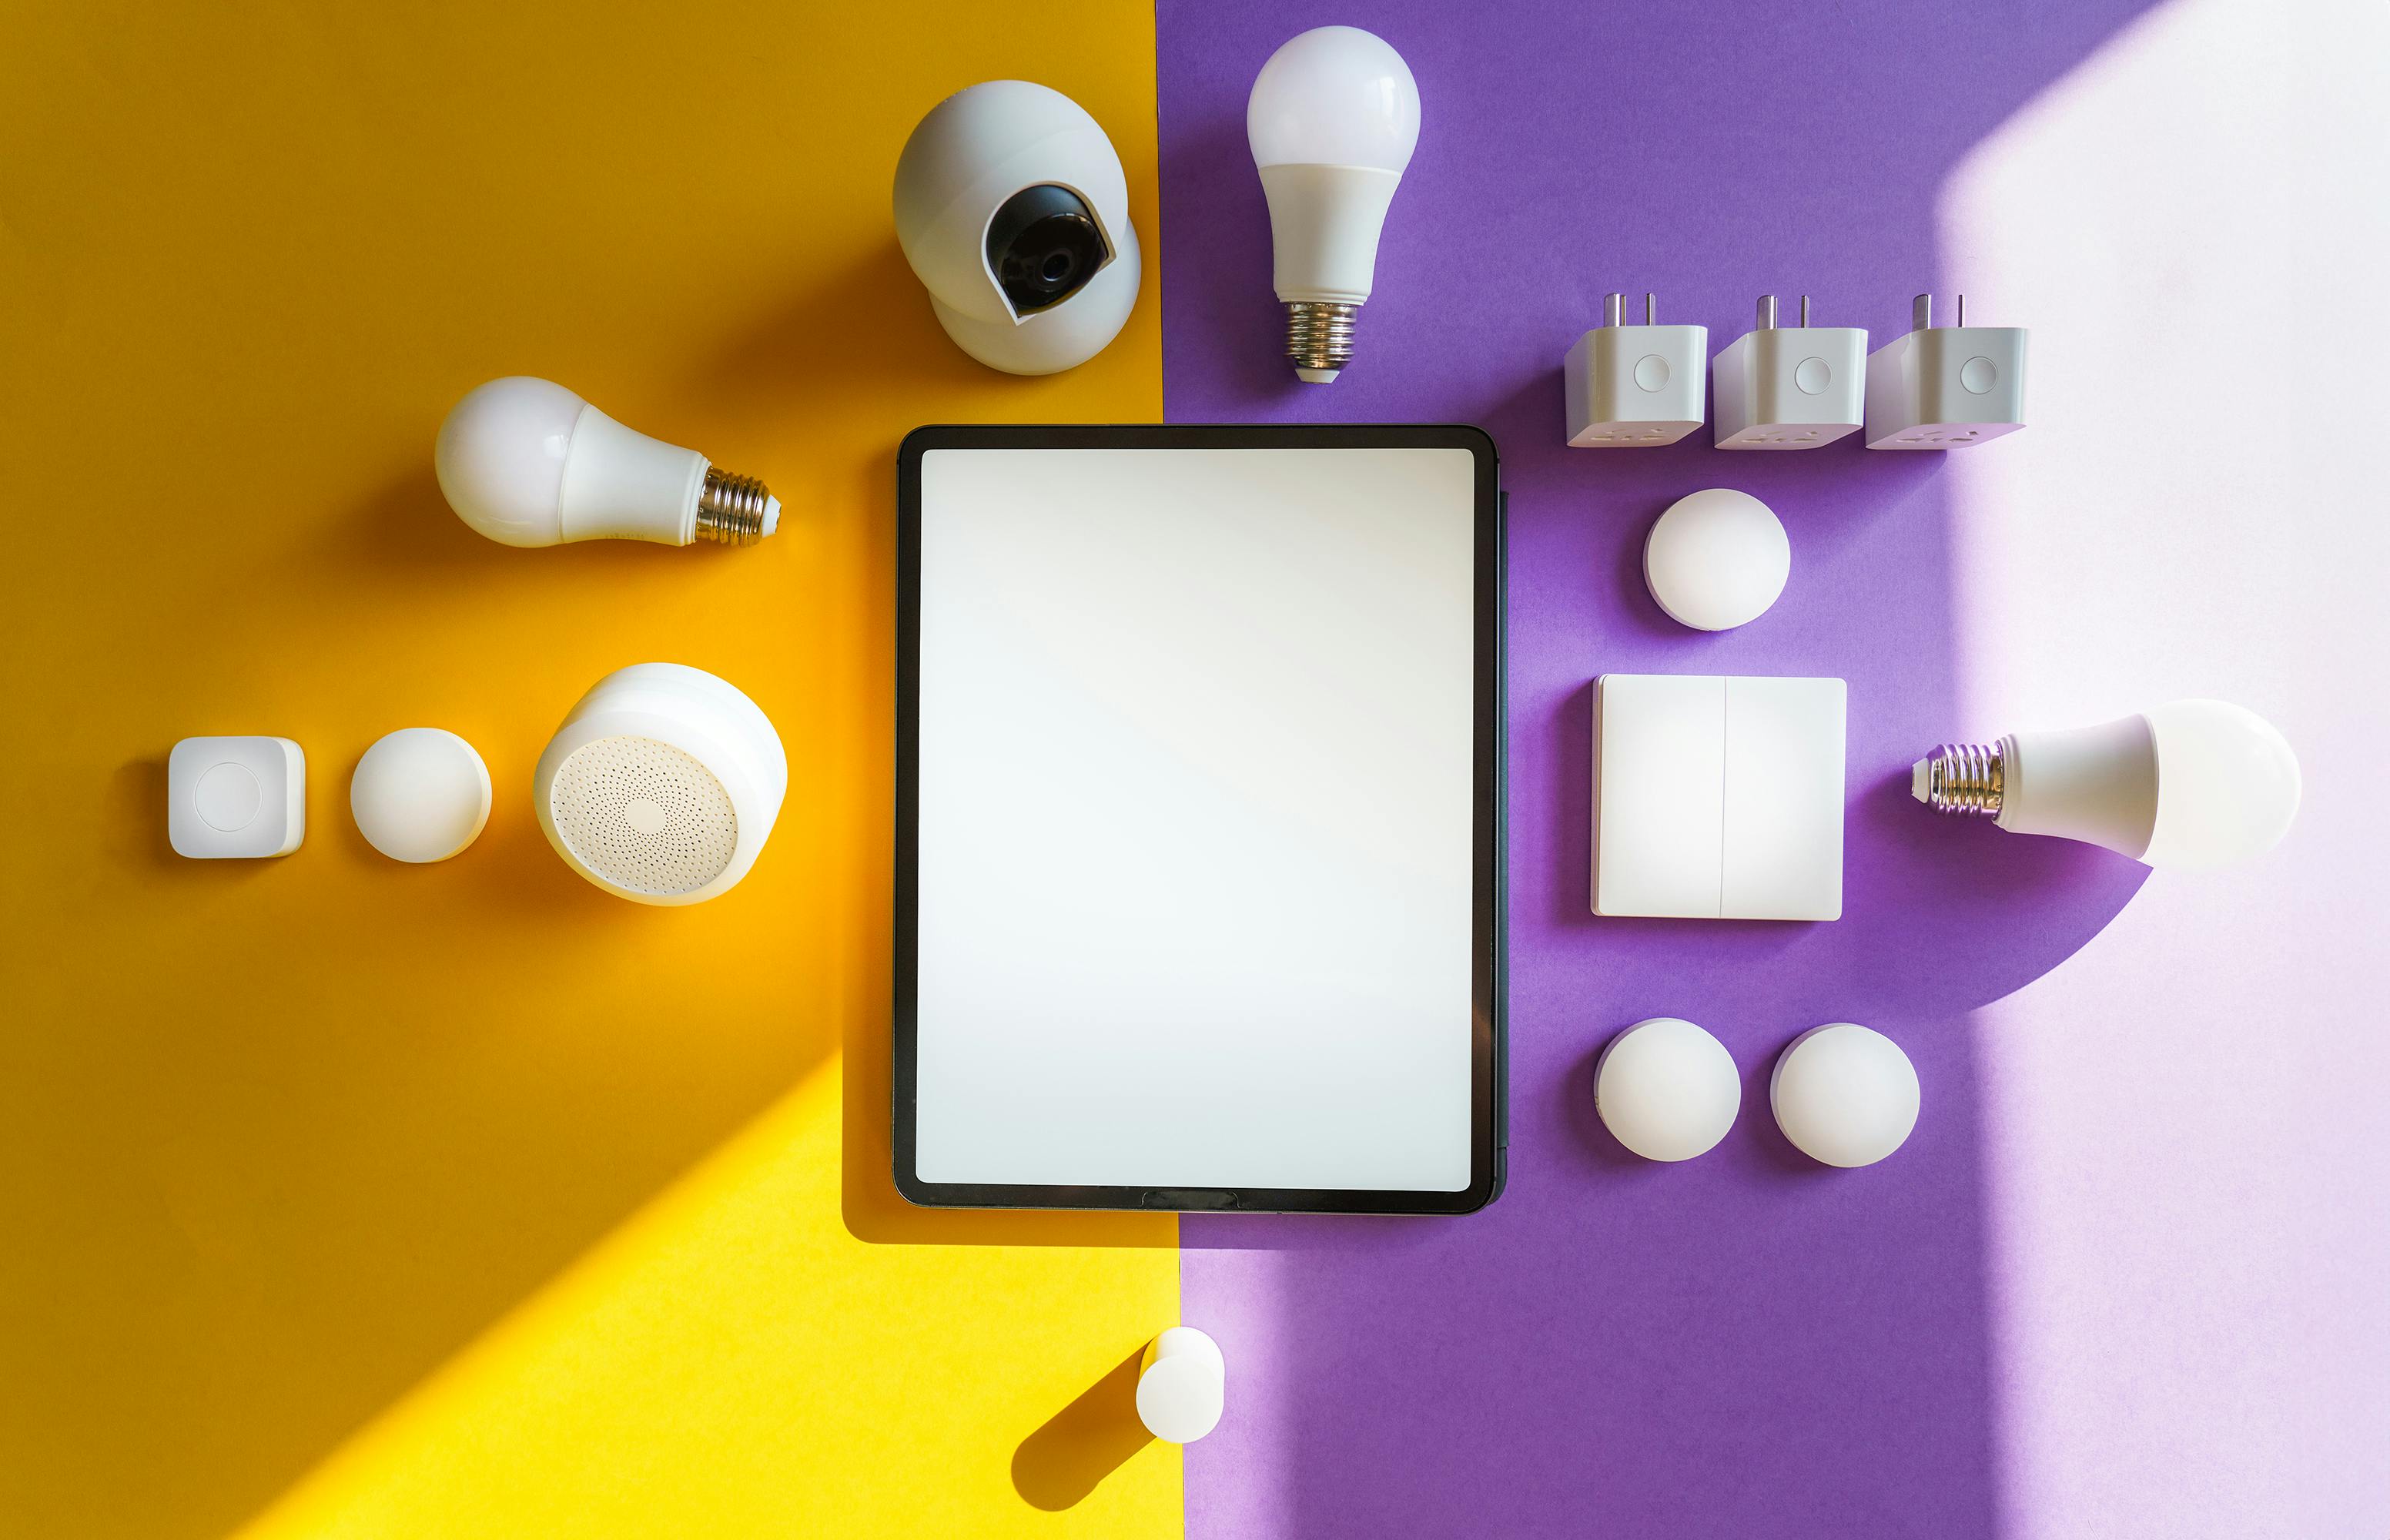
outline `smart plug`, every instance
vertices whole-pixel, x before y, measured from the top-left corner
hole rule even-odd
[[[1622,326],[1623,294],[1613,293],[1606,297],[1604,325],[1585,333],[1567,353],[1563,368],[1569,445],[1576,447],[1655,447],[1676,443],[1698,428],[1703,417],[1703,366],[1707,333],[1704,326],[1656,325],[1656,297],[1647,293],[1645,324]]]
[[[1714,446],[1728,450],[1795,450],[1818,447],[1859,430],[1863,420],[1867,333],[1863,328],[1811,327],[1808,296],[1801,296],[1798,327],[1779,327],[1775,295],[1759,299],[1755,329],[1738,339],[1713,360]]]
[[[1972,327],[1966,325],[1964,295],[1958,296],[1957,326],[1937,327],[1931,325],[1932,295],[1923,293],[1913,301],[1912,330],[1872,353],[1867,363],[1865,440],[1870,450],[1943,450],[1975,445],[2024,427],[2023,408],[2027,329],[2020,327]]]

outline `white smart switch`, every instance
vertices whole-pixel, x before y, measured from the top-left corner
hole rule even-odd
[[[189,858],[254,858],[285,855],[297,849],[304,836],[304,755],[297,742],[278,737],[228,736],[184,738],[173,746],[168,761],[170,844],[177,853]]]
[[[1593,750],[1595,760],[1593,909],[1603,916],[1828,920],[1841,916],[1846,686],[1841,679],[1608,674],[1598,680]]]

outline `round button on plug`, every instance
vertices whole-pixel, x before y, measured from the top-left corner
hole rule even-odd
[[[1634,368],[1634,379],[1638,388],[1648,392],[1655,392],[1664,388],[1670,380],[1671,371],[1665,359],[1656,354],[1649,354],[1638,360]]]
[[[262,800],[262,790],[253,774],[242,765],[224,762],[208,770],[194,788],[194,804],[203,821],[217,831],[230,833],[247,828],[254,819]]]
[[[1818,395],[1832,382],[1832,369],[1822,357],[1811,356],[1801,361],[1794,371],[1794,382],[1803,394]]]
[[[1988,393],[1998,383],[1999,374],[1998,366],[1987,357],[1978,355],[1969,359],[1962,365],[1960,374],[1960,381],[1964,389],[1974,395]]]

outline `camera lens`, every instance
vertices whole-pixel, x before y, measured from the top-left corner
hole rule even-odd
[[[1000,207],[989,225],[985,249],[988,264],[1016,314],[1029,314],[1056,305],[1084,286],[1107,262],[1111,254],[1092,212],[1077,195],[1060,186],[1039,185],[1016,194]]]

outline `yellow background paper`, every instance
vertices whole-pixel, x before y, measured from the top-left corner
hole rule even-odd
[[[0,1533],[21,1536],[1176,1534],[1178,1457],[1108,1423],[1126,1358],[1176,1310],[1175,1229],[1166,1216],[942,1215],[904,1209],[885,1175],[893,449],[922,421],[1152,420],[1161,415],[1151,12],[1137,5],[961,6],[131,6],[58,3],[0,19],[0,443],[10,828],[0,904]],[[1063,89],[1105,124],[1126,161],[1149,270],[1136,316],[1106,354],[1052,380],[1017,381],[970,364],[939,332],[893,240],[887,190],[904,135],[947,91],[1009,74]],[[652,910],[602,895],[547,851],[529,810],[530,768],[568,706],[604,672],[655,658],[713,669],[758,699],[790,750],[789,800],[754,874],[713,905]],[[777,539],[746,552],[612,543],[520,552],[482,541],[446,510],[430,473],[433,430],[465,389],[506,372],[557,378],[629,424],[766,480],[789,506]],[[163,761],[174,739],[221,732],[290,736],[309,759],[307,842],[283,861],[187,863],[165,845]],[[366,848],[346,814],[348,773],[384,731],[448,726],[482,751],[498,796],[481,842],[449,864],[407,868]]]

